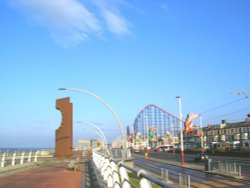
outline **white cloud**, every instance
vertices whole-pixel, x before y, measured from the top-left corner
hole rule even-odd
[[[107,27],[109,31],[117,35],[125,35],[130,34],[130,31],[128,29],[128,23],[124,17],[122,15],[119,10],[119,3],[122,3],[124,6],[124,3],[123,2],[118,0],[114,1],[110,0],[109,1],[105,0],[101,0],[95,1],[97,0],[92,0],[93,3],[100,9],[100,13],[104,20]]]
[[[127,24],[124,19],[120,16],[108,10],[107,10],[103,12],[103,14],[105,17],[105,19],[107,23],[107,25],[110,31],[118,35],[122,35],[130,33],[129,32]]]
[[[100,36],[102,33],[107,30],[113,33],[117,35],[123,35],[129,33],[128,25],[126,21],[118,10],[118,6],[110,1],[100,0],[96,1],[62,0],[13,0],[12,3],[15,6],[25,14],[27,18],[31,18],[48,29],[52,37],[58,42],[63,45],[76,45],[90,37],[92,34]],[[101,17],[98,15],[103,15],[104,19]],[[107,25],[107,29],[104,26]]]

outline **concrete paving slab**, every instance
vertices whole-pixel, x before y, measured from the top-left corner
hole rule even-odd
[[[0,180],[0,188],[56,188],[78,188],[82,187],[83,182],[84,170],[84,164],[79,164],[76,170],[77,171],[71,170],[70,171],[67,167],[68,163],[66,161],[62,161],[62,162],[42,164],[39,167],[21,172],[5,177],[1,177]]]

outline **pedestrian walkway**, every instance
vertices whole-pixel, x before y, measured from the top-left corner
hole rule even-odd
[[[4,177],[0,177],[0,188],[72,188],[81,188],[83,184],[83,179],[84,175],[85,165],[80,163],[77,167],[75,171],[73,170],[69,170],[67,166],[69,162],[65,161],[56,161],[58,162],[43,163],[39,166],[35,168],[16,173],[9,176]]]

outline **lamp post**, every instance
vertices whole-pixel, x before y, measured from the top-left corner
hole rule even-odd
[[[203,135],[203,131],[202,126],[203,128],[202,123],[202,116],[200,113],[200,124],[201,134],[200,139],[201,137],[201,150],[203,154],[204,152],[204,144]]]
[[[110,153],[108,147],[108,143],[105,135],[104,134],[104,133],[98,126],[91,122],[85,121],[87,122],[83,122],[79,121],[76,123],[81,123],[89,125],[95,128],[96,129],[95,131],[103,141],[103,142],[105,145],[106,151],[109,156],[110,156]]]
[[[179,96],[175,97],[178,99],[179,106],[179,110],[180,118],[179,117],[180,121],[180,135],[181,149],[181,162],[183,168],[184,166],[184,152],[183,139],[183,135],[182,122],[183,124],[182,119],[182,108],[181,97]]]
[[[92,139],[94,139],[100,142],[101,143],[103,148],[104,148],[104,141],[100,138],[95,137]],[[99,132],[94,131],[97,133]],[[98,136],[99,136],[99,135],[98,134]],[[106,150],[107,150],[107,149],[106,148]]]
[[[148,136],[149,132],[148,134],[149,129],[148,124],[148,116],[144,116],[146,128],[146,147],[148,151],[149,145],[149,134]]]
[[[93,97],[97,99],[107,107],[111,112],[115,118],[118,124],[120,129],[122,142],[122,146],[123,148],[121,154],[122,152],[122,162],[125,162],[126,156],[126,152],[127,148],[126,143],[126,136],[123,125],[122,124],[120,120],[120,119],[116,113],[108,103],[98,96],[90,92],[83,90],[79,89],[67,88],[60,88],[57,90],[64,90],[80,92],[88,95]]]
[[[131,127],[132,133],[131,131],[132,139],[132,146],[134,149],[135,143],[135,136],[134,129],[134,125],[131,125]]]
[[[103,143],[104,143],[105,148],[107,144],[105,140],[100,133],[101,132],[96,131],[98,130],[93,130],[99,137],[99,138],[102,142]]]
[[[93,131],[100,137],[101,141],[102,144],[103,142],[103,145],[106,150],[108,156],[110,156],[110,154],[107,143],[103,137],[102,134],[99,134],[101,133],[96,130]],[[99,141],[100,141],[100,140],[99,139]]]

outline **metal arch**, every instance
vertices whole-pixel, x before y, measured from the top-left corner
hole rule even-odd
[[[164,126],[165,125],[172,125],[172,131],[173,135],[177,135],[178,133],[176,125],[180,120],[179,118],[172,114],[153,104],[148,104],[150,105],[145,106],[137,115],[134,121],[134,124],[133,124],[135,132],[140,131],[141,131],[142,135],[144,135],[146,131],[145,132],[143,116],[146,115],[150,116],[149,117],[153,114],[154,120],[153,121],[156,125],[159,130],[158,131],[159,136],[163,136],[168,131],[169,131],[168,127]],[[151,107],[152,109],[152,110],[150,109]],[[151,119],[153,118],[148,118]]]
[[[172,114],[166,111],[159,107],[154,104],[150,104],[146,106],[137,114],[137,115],[135,119],[137,119],[144,110],[150,107],[156,107],[154,108],[158,109],[163,112],[163,113],[168,115],[179,121],[181,121],[179,118]]]

